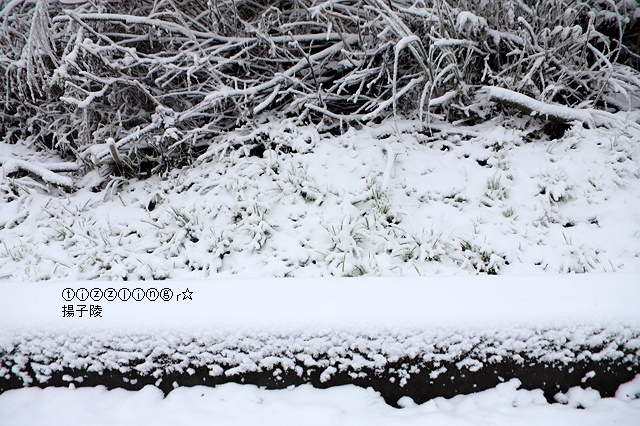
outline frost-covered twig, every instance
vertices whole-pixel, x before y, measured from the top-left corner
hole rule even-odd
[[[387,144],[384,149],[387,156],[387,160],[383,175],[382,180],[380,187],[383,191],[387,189],[388,185],[393,169],[393,165],[395,161],[396,156],[390,144]]]

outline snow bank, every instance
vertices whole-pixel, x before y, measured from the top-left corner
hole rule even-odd
[[[8,392],[0,396],[0,421],[4,426],[45,424],[55,426],[152,424],[157,426],[170,425],[231,425],[236,426],[261,424],[294,425],[399,425],[405,426],[431,424],[445,426],[462,425],[513,426],[546,424],[596,426],[605,424],[636,425],[640,414],[640,400],[630,401],[618,398],[602,398],[595,392],[583,409],[573,409],[571,404],[547,404],[540,390],[519,390],[519,382],[514,379],[489,390],[466,396],[461,395],[450,399],[438,398],[418,406],[408,398],[403,399],[404,408],[400,410],[389,407],[375,391],[349,386],[320,390],[305,386],[283,390],[266,390],[253,386],[228,384],[213,388],[196,387],[176,389],[165,398],[158,389],[150,386],[136,392],[119,389],[108,391],[102,387],[79,389],[50,388],[46,389],[25,389]]]
[[[249,280],[204,282],[170,281],[119,284],[94,282],[31,284],[0,284],[0,390],[29,385],[60,385],[72,382],[84,386],[101,384],[138,389],[150,383],[168,392],[176,385],[217,384],[236,380],[276,388],[305,383],[323,386],[351,383],[377,388],[391,404],[406,394],[420,402],[439,396],[487,389],[508,378],[519,377],[528,389],[543,388],[548,397],[576,385],[592,386],[611,396],[619,384],[639,373],[640,325],[638,274],[591,274],[548,277],[443,277],[424,279]],[[96,288],[106,294],[109,287],[147,294],[151,288],[172,290],[170,301],[158,300],[90,300]],[[79,305],[101,305],[101,317],[78,317]],[[62,317],[69,304],[74,305],[76,317]],[[65,288],[74,290],[77,299],[65,300]]]

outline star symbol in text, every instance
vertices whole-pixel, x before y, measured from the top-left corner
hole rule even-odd
[[[184,292],[181,293],[183,297],[183,300],[193,300],[192,297],[193,292],[191,291],[187,288]]]

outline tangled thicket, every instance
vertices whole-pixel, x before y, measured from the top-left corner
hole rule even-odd
[[[137,174],[143,162],[156,171],[179,165],[217,143],[229,130],[291,116],[327,132],[397,114],[423,121],[440,120],[471,122],[491,116],[497,109],[480,96],[484,86],[494,86],[523,94],[541,102],[614,111],[636,108],[640,101],[639,45],[640,41],[640,9],[634,0],[428,0],[279,0],[162,0],[133,2],[112,0],[2,1],[0,59],[3,106],[0,124],[0,137],[6,142],[35,143],[91,165],[100,164]]]

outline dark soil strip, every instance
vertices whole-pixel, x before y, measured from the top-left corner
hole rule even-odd
[[[501,383],[517,377],[522,383],[522,389],[541,389],[549,402],[554,402],[554,395],[576,386],[595,389],[604,397],[613,397],[618,386],[633,379],[640,371],[640,365],[628,362],[611,360],[604,362],[587,361],[553,364],[530,359],[518,362],[508,359],[485,365],[474,372],[453,362],[436,365],[421,363],[409,358],[396,362],[387,364],[384,368],[336,371],[328,380],[321,381],[322,368],[305,366],[298,361],[298,373],[295,369],[283,370],[278,367],[257,372],[211,375],[208,367],[194,366],[191,374],[184,372],[168,372],[158,377],[141,374],[134,370],[123,372],[112,369],[96,372],[67,368],[55,372],[44,382],[37,380],[36,375],[30,367],[26,371],[33,381],[29,386],[46,387],[52,386],[65,387],[70,385],[69,376],[74,377],[73,382],[76,387],[103,385],[109,389],[118,388],[137,390],[147,385],[157,385],[166,395],[177,386],[213,386],[225,383],[240,383],[257,385],[269,389],[281,389],[289,386],[309,383],[318,388],[352,384],[365,388],[370,387],[379,392],[388,404],[397,407],[398,398],[409,395],[416,403],[422,403],[436,397],[452,397],[459,394],[467,394],[492,388]],[[10,372],[8,376],[0,377],[0,392],[24,387],[23,379]],[[407,367],[413,368],[411,374],[403,381],[396,371],[406,371]],[[447,370],[437,375],[432,373],[442,371],[444,366]]]

